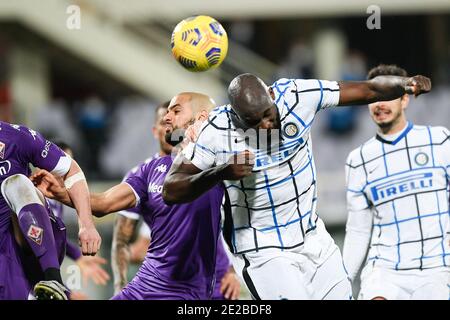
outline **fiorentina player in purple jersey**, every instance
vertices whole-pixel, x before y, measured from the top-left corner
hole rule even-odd
[[[99,250],[101,239],[94,225],[90,208],[88,188],[82,171],[76,162],[66,155],[62,150],[35,131],[23,126],[0,122],[0,182],[1,186],[0,207],[0,299],[27,299],[34,286],[34,294],[37,299],[51,299],[64,300],[68,299],[68,291],[61,281],[60,264],[64,255],[65,243],[65,227],[61,220],[54,216],[42,195],[34,186],[28,177],[31,172],[29,165],[48,170],[62,178],[79,216],[79,237],[83,254],[93,255]]]
[[[138,239],[131,246],[130,243],[132,236],[135,232],[139,218],[145,214],[145,208],[136,207],[119,212],[116,219],[113,235],[112,258],[112,267],[114,274],[115,293],[118,294],[127,283],[127,269],[129,262],[142,263],[150,246],[151,240],[150,229],[145,221],[139,231]],[[212,299],[237,299],[240,292],[240,284],[224,248],[222,238],[217,242],[216,264],[215,275],[217,279]],[[158,153],[144,162],[147,163],[156,158],[163,157],[171,154],[173,147],[166,142],[166,126],[164,120],[170,100],[157,107],[155,117],[155,123],[152,129],[154,138],[159,141],[160,149]],[[127,172],[123,181],[137,172],[137,171],[142,164]]]
[[[143,209],[144,219],[152,229],[152,244],[143,264],[134,278],[114,299],[209,299],[212,295],[215,279],[216,247],[220,230],[220,208],[223,196],[223,187],[218,184],[193,202],[187,204],[167,206],[162,199],[161,192],[165,176],[172,163],[172,156],[165,156],[153,160],[140,166],[138,170],[123,182],[100,194],[91,194],[92,211],[98,216],[139,206]],[[205,121],[214,105],[209,97],[198,93],[182,93],[172,99],[165,117],[167,138],[186,129],[189,125]],[[73,205],[66,191],[53,176],[44,170],[39,170],[34,179],[45,195],[59,200],[68,205]],[[181,133],[177,142],[169,139],[174,145],[184,139]]]

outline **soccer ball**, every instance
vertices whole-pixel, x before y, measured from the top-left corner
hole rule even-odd
[[[194,72],[205,71],[211,68],[216,68],[222,63],[226,56],[228,48],[228,40],[226,32],[220,23],[211,17],[202,15],[186,18],[177,25],[173,31],[171,41],[172,53],[176,60],[186,69]]]

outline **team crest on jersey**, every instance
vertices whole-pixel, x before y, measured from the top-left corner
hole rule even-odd
[[[428,155],[427,154],[423,152],[419,152],[414,158],[417,165],[422,166],[426,165],[428,163],[429,159]]]
[[[155,170],[161,172],[161,173],[165,173],[167,170],[167,166],[164,164],[159,164],[161,165],[157,166]]]
[[[5,151],[6,147],[5,143],[1,142],[0,143],[0,159],[4,159],[5,155]]]
[[[39,245],[41,245],[43,237],[43,232],[45,231],[41,228],[35,225],[31,225],[29,229],[28,228],[27,236],[33,241]]]
[[[293,138],[298,135],[299,130],[296,124],[292,122],[290,122],[285,125],[283,129],[283,133],[284,133],[286,137],[291,138]]]

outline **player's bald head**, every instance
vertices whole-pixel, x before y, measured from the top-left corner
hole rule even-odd
[[[209,113],[210,111],[216,107],[216,105],[212,98],[205,94],[193,92],[192,92],[185,93],[190,97],[190,101],[192,109],[194,114],[198,114],[200,112],[205,111]]]
[[[169,107],[170,108],[178,104],[183,105],[189,105],[192,111],[193,117],[194,117],[199,113],[203,111],[209,112],[216,107],[216,105],[212,98],[205,94],[194,92],[182,92],[174,97],[171,101]]]
[[[228,90],[228,95],[232,108],[247,125],[251,126],[260,122],[263,117],[263,114],[266,109],[273,107],[274,103],[267,86],[261,79],[250,73],[245,73],[234,78],[230,83]]]

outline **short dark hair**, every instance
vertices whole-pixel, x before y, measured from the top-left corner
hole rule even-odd
[[[50,140],[62,150],[72,150],[72,147],[67,143],[64,140],[57,138]]]
[[[367,79],[369,80],[381,75],[389,75],[407,77],[408,75],[406,70],[397,66],[392,64],[390,65],[385,64],[381,64],[373,68],[368,72]]]
[[[155,110],[155,115],[157,116],[160,109],[168,109],[170,102],[170,100],[166,101],[158,105]]]
[[[158,118],[159,109],[160,110],[162,109],[166,110],[168,109],[170,102],[170,100],[166,101],[158,105],[155,110],[155,124],[157,120]]]

